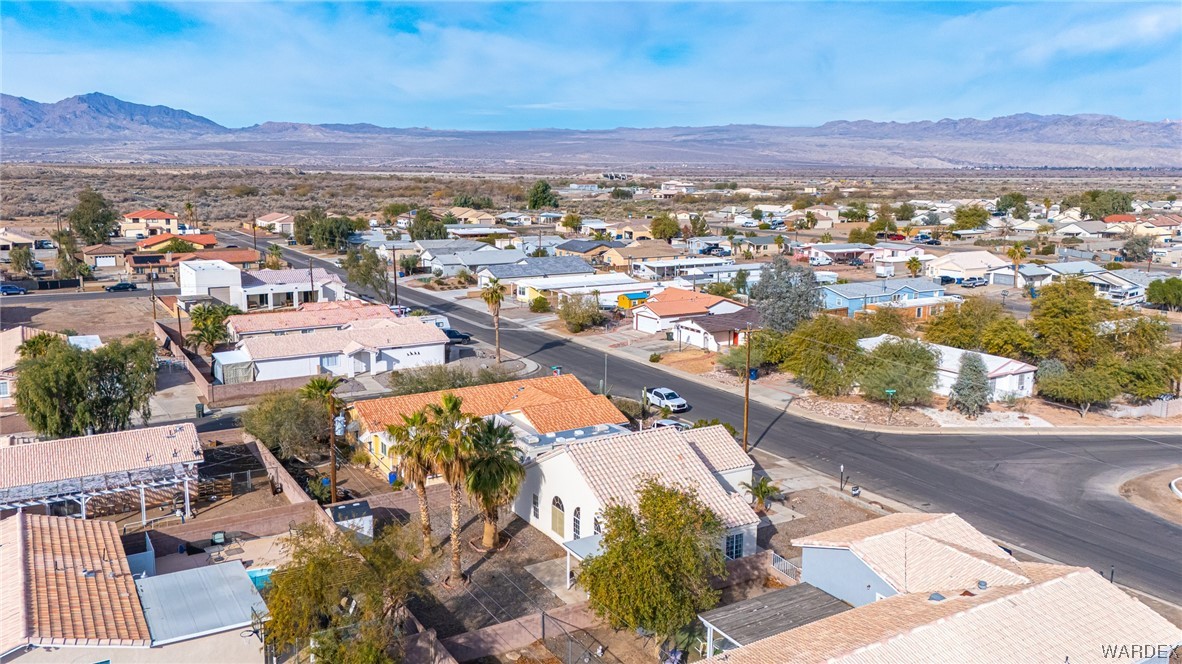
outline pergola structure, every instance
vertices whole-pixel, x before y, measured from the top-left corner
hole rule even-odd
[[[807,583],[800,583],[702,613],[698,617],[707,630],[705,652],[709,658],[719,652],[743,646],[851,609],[850,605]]]
[[[602,535],[597,534],[575,540],[566,541],[562,545],[566,552],[566,586],[569,590],[575,583],[571,571],[572,556],[576,562],[581,562],[589,556],[602,554]]]
[[[81,518],[87,518],[87,504],[94,498],[139,491],[141,522],[147,523],[145,491],[183,486],[185,516],[191,515],[189,486],[198,479],[197,466],[203,459],[200,443],[192,423],[41,442],[0,448],[0,510],[44,507],[47,513],[51,505],[66,502],[78,503]]]

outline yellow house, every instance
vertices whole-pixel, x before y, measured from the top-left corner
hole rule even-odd
[[[651,293],[647,292],[633,292],[620,294],[617,299],[617,306],[622,310],[630,310],[635,307],[642,305],[647,301]]]
[[[650,229],[649,225],[645,224],[630,224],[618,228],[619,237],[626,241],[630,240],[634,241],[653,240],[653,236]]]

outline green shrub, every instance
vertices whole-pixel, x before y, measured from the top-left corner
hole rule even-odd
[[[531,301],[529,307],[530,311],[534,313],[545,313],[551,311],[551,306],[548,300],[542,296],[538,296]]]
[[[364,449],[359,448],[354,451],[350,459],[351,463],[358,466],[368,466],[370,462],[370,454]]]
[[[1045,256],[1049,255],[1053,255],[1056,253],[1056,249],[1055,245],[1051,244],[1046,244],[1038,249],[1037,254]]]
[[[661,362],[663,356],[659,353],[651,353],[648,360],[652,363],[657,363]]]

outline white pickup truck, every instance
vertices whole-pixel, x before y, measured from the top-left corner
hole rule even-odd
[[[651,405],[660,408],[667,408],[673,412],[681,412],[689,409],[689,403],[677,393],[671,389],[667,388],[651,388],[645,391],[646,402]]]

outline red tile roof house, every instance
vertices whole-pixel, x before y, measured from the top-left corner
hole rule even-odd
[[[174,239],[190,244],[196,250],[212,248],[218,244],[216,237],[212,234],[196,234],[178,235],[171,233],[162,233],[136,242],[137,251],[143,252],[148,251],[157,251]]]
[[[249,270],[258,268],[262,259],[260,252],[249,248],[215,248],[191,252],[177,253],[141,252],[128,255],[125,259],[125,269],[129,275],[156,274],[164,274],[174,278],[177,274],[178,267],[182,262],[200,260],[211,260],[222,261],[241,270]]]
[[[633,329],[653,334],[673,329],[678,322],[692,317],[733,313],[746,308],[737,302],[723,297],[675,288],[668,288],[649,298],[644,304],[633,308]]]
[[[177,216],[163,211],[146,209],[125,214],[120,224],[120,233],[123,237],[132,238],[139,236],[147,237],[164,233],[173,233],[179,230],[181,225]]]
[[[299,305],[295,310],[272,311],[241,314],[228,317],[225,322],[232,343],[253,336],[274,336],[309,333],[318,330],[342,329],[357,321],[377,319],[393,319],[397,317],[388,306],[377,304],[369,304],[360,300],[344,300],[319,303],[307,303]]]
[[[30,664],[65,662],[134,662],[144,664],[196,664],[261,661],[261,641],[248,631],[268,609],[240,560],[157,576],[149,539],[147,551],[128,556],[115,523],[22,513],[0,520],[0,662]]]

